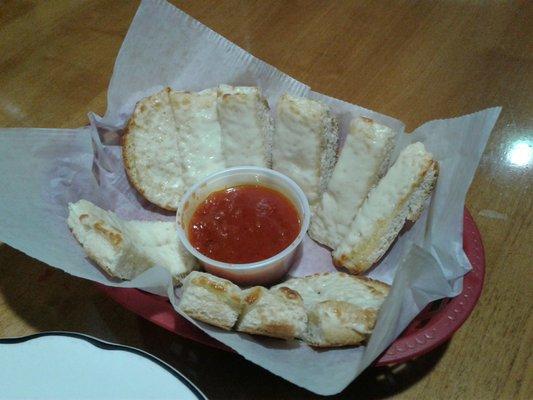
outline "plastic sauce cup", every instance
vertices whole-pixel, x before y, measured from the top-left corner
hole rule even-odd
[[[186,249],[196,257],[207,272],[229,280],[235,283],[246,286],[272,283],[281,279],[287,272],[291,266],[300,247],[308,229],[310,220],[310,210],[307,198],[301,189],[293,180],[278,172],[267,168],[242,166],[231,168],[212,174],[196,184],[185,193],[178,206],[177,216],[178,236]],[[188,238],[188,228],[190,220],[197,208],[211,193],[239,185],[261,185],[278,191],[286,196],[294,205],[299,215],[301,225],[299,234],[293,242],[281,252],[265,260],[242,264],[221,262],[210,258],[200,252],[192,246]]]

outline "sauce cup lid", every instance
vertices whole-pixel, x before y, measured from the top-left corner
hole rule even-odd
[[[241,166],[230,168],[216,172],[208,176],[191,187],[182,197],[179,203],[176,217],[178,238],[189,252],[203,263],[214,266],[221,269],[248,271],[263,268],[272,265],[295,251],[304,238],[309,227],[310,219],[310,207],[306,196],[300,187],[291,179],[285,175],[271,169],[252,166]],[[199,190],[225,178],[229,178],[238,175],[250,175],[250,182],[244,182],[239,184],[256,184],[261,185],[261,177],[266,178],[274,184],[264,186],[276,189],[276,187],[284,190],[299,212],[301,216],[300,232],[296,238],[290,245],[280,252],[270,258],[251,263],[228,263],[212,259],[197,250],[189,241],[186,230],[187,228],[183,226],[183,214],[191,199]],[[229,184],[213,188],[209,193],[236,185]]]

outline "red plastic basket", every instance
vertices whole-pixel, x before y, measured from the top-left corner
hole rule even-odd
[[[449,339],[453,334],[466,320],[474,308],[481,293],[484,279],[485,265],[484,252],[480,234],[469,212],[465,208],[464,217],[463,246],[466,254],[472,265],[472,270],[464,277],[462,293],[455,297],[438,300],[430,304],[417,316],[400,336],[391,345],[373,365],[379,366],[397,364],[417,357],[429,352]],[[181,336],[206,345],[229,351],[233,351],[204,333],[174,311],[168,299],[136,289],[128,289],[108,287],[103,285],[98,285],[103,292],[127,309],[164,328]]]

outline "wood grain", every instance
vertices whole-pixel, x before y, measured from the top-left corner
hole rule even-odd
[[[410,131],[427,120],[463,114],[499,104],[504,109],[492,135],[466,201],[482,233],[487,257],[487,274],[484,292],[474,313],[448,344],[413,362],[390,369],[369,369],[343,392],[338,398],[460,399],[533,399],[531,350],[533,341],[531,266],[533,237],[532,224],[532,160],[521,166],[511,163],[513,145],[533,140],[533,3],[525,1],[497,2],[325,1],[204,1],[174,2],[178,7],[257,56],[311,86],[315,90],[402,119]],[[0,126],[76,127],[87,123],[86,112],[105,113],[106,92],[116,56],[138,3],[124,0],[60,1],[14,0],[0,2]],[[211,398],[264,398],[293,399],[317,397],[231,354],[193,344],[144,321],[105,298],[91,283],[74,278],[36,261],[5,245],[0,248],[0,336],[7,337],[49,330],[68,330],[88,333],[101,338],[143,348],[177,367]]]

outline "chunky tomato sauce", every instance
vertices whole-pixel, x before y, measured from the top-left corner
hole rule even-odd
[[[280,192],[266,187],[255,185],[242,185],[211,193],[196,209],[189,223],[188,234],[191,244],[201,253],[215,260],[231,263],[248,263],[260,261],[272,257],[290,245],[298,236],[300,229],[300,220],[297,210],[290,200]]]

